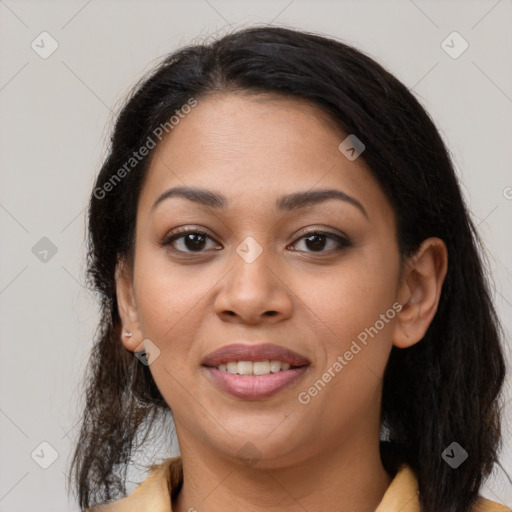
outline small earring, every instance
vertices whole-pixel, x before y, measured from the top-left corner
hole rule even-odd
[[[127,337],[129,337],[127,338],[132,337],[133,333],[132,335],[132,332],[125,331],[123,334],[123,336]]]

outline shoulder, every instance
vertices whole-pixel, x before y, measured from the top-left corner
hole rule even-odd
[[[167,459],[160,464],[154,464],[149,467],[150,472],[144,481],[139,484],[137,488],[126,497],[116,501],[104,504],[97,505],[85,512],[172,512],[171,507],[171,495],[181,486],[182,480],[182,470],[181,457],[178,456]]]
[[[479,497],[474,506],[471,512],[511,512],[512,509],[506,506],[491,500],[486,499],[482,497]]]
[[[416,474],[409,465],[403,464],[395,475],[380,504],[377,508],[375,512],[388,512],[398,510],[402,512],[420,512],[418,485]],[[469,512],[512,512],[511,508],[493,501],[479,497]]]

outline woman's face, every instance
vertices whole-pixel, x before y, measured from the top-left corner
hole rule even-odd
[[[133,282],[133,323],[125,326],[134,331],[133,343],[150,339],[150,370],[161,393],[173,411],[180,445],[195,443],[228,457],[249,454],[268,467],[293,463],[326,452],[331,454],[346,445],[361,446],[371,437],[378,443],[380,400],[383,373],[392,346],[400,278],[395,218],[390,204],[360,157],[350,161],[338,147],[346,137],[323,114],[305,102],[268,95],[221,94],[202,99],[172,130],[156,150],[138,204]],[[204,367],[205,357],[230,344],[272,344],[299,354],[308,364],[299,369],[272,371],[267,376],[220,374],[222,369]],[[157,202],[163,193],[175,187],[202,189],[217,199],[201,202],[173,193]],[[339,191],[338,197],[313,195],[311,200],[294,200],[294,194],[312,194],[322,190]],[[251,365],[230,365],[230,370],[250,371]],[[257,371],[279,370],[260,361]],[[229,357],[235,361],[252,359],[235,353]],[[194,234],[171,237],[184,228]],[[279,352],[266,358],[280,360]],[[284,385],[275,389],[277,379]]]

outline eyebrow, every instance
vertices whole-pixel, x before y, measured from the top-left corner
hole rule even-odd
[[[289,194],[281,197],[276,200],[276,207],[280,210],[289,212],[301,208],[318,204],[331,199],[341,200],[354,206],[368,219],[368,214],[363,206],[358,200],[344,192],[336,189],[318,189]],[[155,201],[151,209],[152,211],[161,203],[165,200],[174,197],[181,197],[210,208],[221,209],[227,207],[228,201],[226,197],[219,193],[206,189],[194,187],[185,187],[182,186],[169,189],[163,192]]]

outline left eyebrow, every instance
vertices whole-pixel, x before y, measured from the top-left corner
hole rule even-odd
[[[294,193],[283,196],[276,201],[276,206],[281,210],[290,211],[308,206],[313,205],[332,199],[337,199],[348,203],[358,208],[368,219],[368,214],[363,206],[358,200],[342,191],[334,189],[320,189]]]
[[[328,200],[335,199],[343,201],[357,207],[368,219],[368,214],[363,206],[358,200],[342,191],[334,189],[320,189],[293,193],[281,197],[276,200],[276,206],[279,210],[290,211],[309,206],[315,205]],[[222,209],[228,206],[228,199],[220,193],[205,189],[196,187],[175,187],[165,191],[157,198],[152,207],[152,211],[163,201],[172,197],[181,197],[197,203],[211,208]]]

